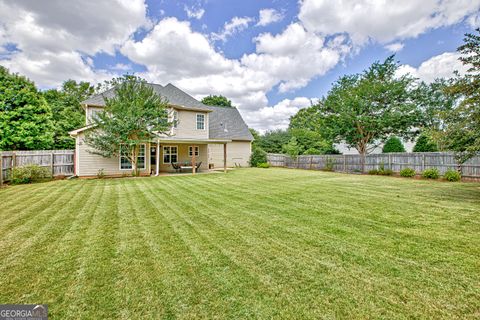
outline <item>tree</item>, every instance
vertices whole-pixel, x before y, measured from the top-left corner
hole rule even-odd
[[[333,147],[333,143],[329,140],[325,139],[319,132],[306,129],[302,129],[299,128],[295,129],[290,129],[289,132],[292,137],[295,137],[304,154],[334,154],[339,152]]]
[[[283,151],[291,157],[291,158],[296,159],[298,156],[303,150],[303,149],[298,143],[296,138],[294,137],[292,137],[288,143],[283,146]]]
[[[258,164],[267,162],[267,154],[264,150],[257,146],[253,146],[252,148],[252,152],[250,158],[250,164],[252,167],[256,167]]]
[[[392,55],[382,63],[376,62],[364,72],[359,74],[344,76],[334,83],[323,104],[319,104],[320,112],[322,116],[322,126],[327,134],[335,142],[344,142],[350,147],[355,147],[362,157],[362,167],[364,170],[364,163],[365,155],[373,150],[379,142],[392,135],[411,137],[416,133],[412,128],[418,126],[420,121],[420,115],[408,89],[414,80],[410,75],[396,76],[398,66]]]
[[[54,89],[47,90],[43,94],[47,102],[50,106],[52,110],[55,129],[54,132],[54,143],[53,147],[56,149],[69,149],[75,147],[75,141],[69,136],[68,132],[83,126],[85,126],[85,112],[81,107],[80,102],[86,99],[95,93],[94,87],[88,82],[77,82],[73,80],[69,80],[64,82],[60,90]]]
[[[23,76],[11,73],[5,68],[0,65],[0,150],[19,150],[48,149],[52,147],[53,141],[53,132],[52,113],[48,105],[42,95],[37,89],[32,81]]]
[[[132,76],[124,76],[124,77],[112,80],[112,84],[115,88],[115,96],[111,98],[105,98],[105,110],[92,119],[95,129],[86,132],[86,143],[94,149],[93,153],[108,157],[124,155],[132,165],[132,174],[138,175],[137,162],[141,142],[146,143],[159,134],[167,134],[172,126],[168,119],[167,101],[155,93],[152,87],[147,84],[145,80]]]
[[[230,100],[225,97],[221,95],[210,95],[208,96],[203,98],[201,101],[203,104],[211,106],[230,107],[234,107],[232,104],[231,100]]]
[[[434,152],[438,151],[438,147],[436,143],[426,134],[422,133],[417,140],[417,141],[413,149],[413,152]]]
[[[394,136],[392,136],[386,141],[383,147],[382,152],[384,153],[401,152],[405,152],[405,150],[404,146],[402,142],[398,137]]]
[[[444,119],[445,123],[445,130],[441,137],[441,142],[447,149],[456,151],[460,161],[465,161],[480,151],[480,27],[476,29],[477,34],[466,33],[464,40],[464,44],[457,49],[462,55],[460,58],[463,64],[470,67],[464,77],[458,77],[453,85],[448,88],[449,93],[455,95],[460,95],[461,99],[458,106],[451,112],[446,115]]]
[[[309,107],[301,109],[294,115],[290,117],[289,129],[307,129],[316,132],[320,133],[322,128],[321,122],[322,118],[320,107],[323,103],[323,101],[319,101],[316,105],[313,105]]]
[[[287,144],[291,138],[291,134],[286,130],[277,129],[279,130],[268,131],[260,137],[259,141],[258,146],[268,153],[281,153],[283,145]]]

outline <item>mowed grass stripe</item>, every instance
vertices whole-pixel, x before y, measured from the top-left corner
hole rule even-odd
[[[53,318],[373,318],[476,318],[480,309],[479,237],[480,188],[478,184],[430,182],[382,177],[358,176],[296,170],[270,169],[266,170],[242,169],[227,174],[83,181],[65,181],[20,187],[23,200],[29,201],[24,192],[30,187],[35,203],[16,203],[9,187],[7,203],[21,210],[8,212],[4,217],[11,221],[15,235],[25,231],[32,235],[36,225],[30,222],[37,213],[47,224],[49,241],[33,235],[34,250],[14,258],[27,267],[29,260],[35,259],[45,267],[21,268],[19,264],[10,262],[0,275],[1,298],[8,296],[48,301]],[[24,212],[42,199],[33,196],[38,188],[48,186],[58,193],[64,182],[73,187],[63,191],[65,198],[52,202],[50,207],[37,206],[40,212]],[[26,248],[24,239],[8,236],[7,251],[14,252],[15,247]],[[23,290],[7,279],[16,277],[22,284],[34,277],[36,285]],[[79,184],[84,185],[80,199],[76,196]],[[40,257],[38,248],[44,249],[48,254]],[[0,189],[0,198],[6,194]]]
[[[204,299],[212,295],[212,293],[227,292],[242,292],[242,288],[247,283],[256,283],[245,274],[246,271],[239,268],[235,261],[231,261],[229,257],[224,254],[212,240],[210,237],[204,235],[198,228],[191,218],[194,214],[185,202],[173,196],[172,189],[169,183],[165,183],[165,187],[163,191],[161,199],[168,209],[161,213],[168,219],[176,231],[188,247],[188,249],[193,255],[198,266],[195,271],[202,273],[206,265],[224,272],[231,269],[231,276],[241,273],[237,280],[233,279],[227,283],[223,282],[218,282],[224,278],[220,276],[212,278],[213,284],[204,287],[205,292],[201,295]],[[246,316],[243,313],[245,308],[241,301],[237,301],[233,300],[231,308],[234,313],[232,316]],[[221,310],[225,307],[224,302],[220,301],[211,301],[212,312],[217,309]],[[251,294],[257,294],[256,290],[250,288]],[[153,189],[149,189],[152,195],[156,195]],[[175,203],[168,202],[171,199],[176,199]],[[206,277],[212,277],[208,273]],[[197,312],[193,314],[199,314],[198,310]]]

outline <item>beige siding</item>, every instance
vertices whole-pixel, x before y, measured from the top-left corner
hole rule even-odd
[[[204,139],[209,139],[209,133],[208,113],[204,112],[199,112],[182,110],[178,110],[178,123],[176,128],[173,133],[175,137],[181,138]],[[196,114],[203,114],[205,117],[205,130],[196,130]]]
[[[107,158],[88,152],[91,148],[83,141],[84,137],[84,133],[80,133],[77,137],[76,141],[77,163],[76,174],[79,176],[94,176],[98,174],[99,170],[103,169],[104,175],[129,175],[132,170],[120,170],[120,162],[118,157]],[[150,172],[150,160],[149,143],[146,146],[146,170],[140,170],[141,173],[146,173]]]
[[[245,167],[249,166],[249,162],[251,151],[251,142],[245,141],[234,141],[227,144],[227,167],[233,167],[239,165]],[[215,168],[223,168],[223,144],[209,144],[209,163],[213,163]]]
[[[86,109],[86,125],[90,124],[91,121],[90,121],[92,117],[95,112],[102,112],[103,110],[103,108],[101,107],[94,107],[88,106]]]

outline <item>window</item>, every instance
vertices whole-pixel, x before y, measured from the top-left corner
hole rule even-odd
[[[174,110],[173,113],[173,127],[176,128],[178,127],[178,111]]]
[[[205,115],[203,114],[197,114],[196,117],[196,129],[199,130],[204,130],[205,128]]]
[[[132,165],[127,156],[129,152],[128,148],[124,147],[124,145],[120,145],[120,170],[130,170],[132,169]],[[140,144],[139,147],[139,153],[137,156],[137,169],[145,169],[146,163],[145,158],[146,160],[146,145],[144,144]]]
[[[193,146],[189,146],[189,157],[192,157],[193,153]],[[199,147],[197,146],[195,146],[195,156],[198,157],[199,155]]]
[[[178,162],[178,151],[177,146],[164,146],[163,149],[163,163],[166,164],[170,163],[174,163]]]

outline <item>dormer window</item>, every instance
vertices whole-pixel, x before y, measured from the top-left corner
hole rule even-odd
[[[197,114],[196,117],[196,129],[199,130],[204,130],[205,128],[205,115],[203,114]]]

